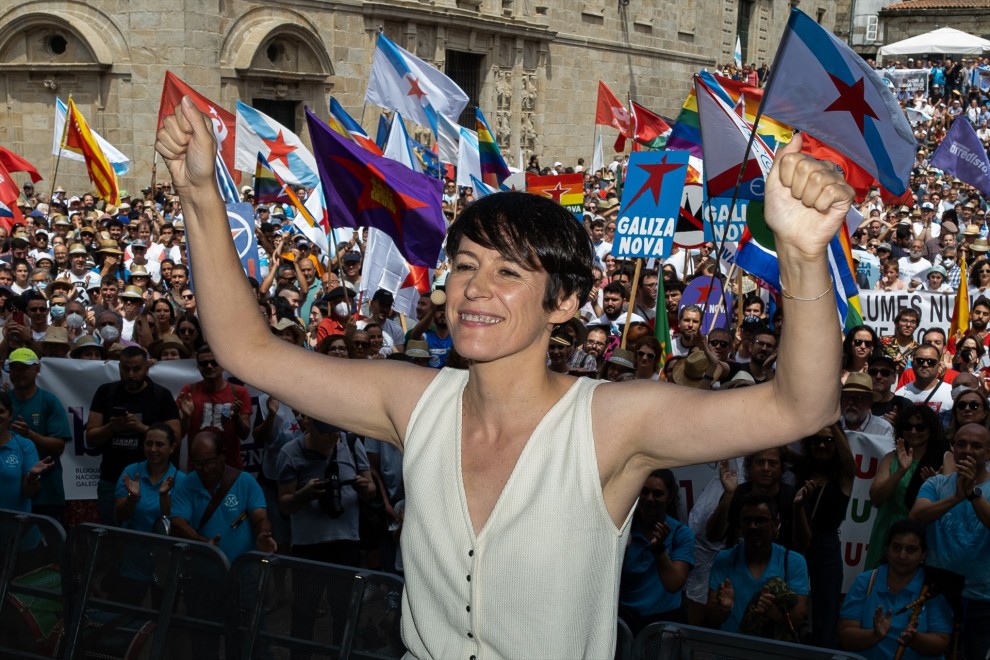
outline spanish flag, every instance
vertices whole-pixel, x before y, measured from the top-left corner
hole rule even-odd
[[[95,186],[100,197],[110,204],[116,205],[120,203],[118,182],[114,171],[107,157],[102,150],[84,118],[75,105],[73,100],[70,96],[68,103],[68,109],[63,137],[62,147],[80,154],[84,157],[89,177]]]

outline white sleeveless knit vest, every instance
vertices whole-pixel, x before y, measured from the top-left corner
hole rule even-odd
[[[410,418],[403,461],[406,507],[401,541],[405,570],[402,622],[403,638],[412,658],[462,658],[528,660],[613,658],[619,581],[630,518],[617,530],[605,506],[592,433],[591,400],[598,381],[579,379],[551,409],[533,432],[483,530],[475,537],[468,512],[460,467],[462,394],[468,378],[468,372],[444,368],[427,389]]]

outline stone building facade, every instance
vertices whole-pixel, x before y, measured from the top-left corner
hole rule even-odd
[[[597,80],[604,80],[621,99],[630,97],[664,115],[675,118],[695,71],[731,61],[736,35],[741,34],[746,62],[771,61],[793,1],[771,0],[305,0],[257,2],[250,0],[35,0],[18,3],[6,0],[7,9],[0,13],[0,143],[34,162],[50,182],[55,97],[72,97],[92,126],[133,160],[132,171],[122,179],[122,186],[134,191],[151,181],[154,133],[164,73],[169,70],[229,110],[239,98],[302,133],[304,105],[325,116],[328,96],[334,95],[351,114],[373,129],[379,109],[365,106],[364,99],[377,30],[452,76],[484,111],[510,164],[536,153],[545,161],[591,159]],[[81,163],[62,161],[57,181],[72,191],[89,187]],[[832,28],[836,0],[806,0],[800,8]],[[615,135],[606,128],[605,144]]]
[[[990,0],[909,0],[890,4],[880,12],[879,17],[884,29],[884,44],[889,44],[945,27],[951,27],[990,40]]]

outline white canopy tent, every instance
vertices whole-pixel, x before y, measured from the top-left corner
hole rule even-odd
[[[878,52],[877,60],[879,64],[886,58],[914,55],[929,55],[933,54],[956,55],[983,55],[985,51],[990,51],[990,41],[956,29],[945,27],[881,47]]]

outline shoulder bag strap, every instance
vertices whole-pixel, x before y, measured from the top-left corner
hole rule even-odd
[[[201,530],[207,523],[215,512],[238,477],[239,471],[229,466],[226,466],[221,482],[215,491],[196,528],[197,532]]]

